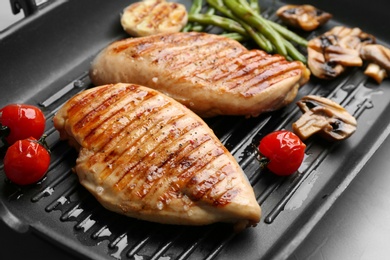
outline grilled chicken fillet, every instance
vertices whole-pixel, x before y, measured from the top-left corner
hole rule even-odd
[[[90,78],[95,85],[101,85],[121,82],[138,84],[155,89],[175,99],[203,117],[209,117],[219,115],[235,115],[256,116],[264,112],[276,110],[292,102],[296,95],[299,87],[308,81],[310,72],[301,62],[296,61],[290,62],[280,55],[272,55],[260,50],[248,50],[237,41],[218,35],[194,32],[187,33],[173,33],[121,40],[113,43],[103,50],[93,61],[90,72]]]
[[[152,89],[132,84],[114,84],[101,86],[87,90],[70,99],[58,112],[54,118],[54,126],[59,131],[61,139],[68,139],[70,144],[79,149],[79,156],[76,162],[75,170],[82,185],[93,194],[100,203],[109,210],[139,219],[161,223],[189,225],[204,225],[216,222],[234,223],[237,230],[259,223],[261,209],[257,202],[252,188],[239,165],[201,118],[178,102]]]

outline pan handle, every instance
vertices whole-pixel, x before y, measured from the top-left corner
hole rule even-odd
[[[10,0],[11,7],[13,14],[19,14],[22,9],[24,13],[25,18],[26,17],[33,14],[34,13],[38,10],[38,7],[35,0]]]

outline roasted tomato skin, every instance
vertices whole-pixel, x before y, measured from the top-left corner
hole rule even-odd
[[[267,135],[261,140],[258,148],[260,153],[260,157],[267,157],[267,168],[272,172],[278,175],[284,176],[292,174],[297,171],[301,164],[304,158],[305,150],[306,146],[301,140],[298,136],[291,132],[286,130],[280,130],[271,133]]]
[[[4,137],[8,145],[12,145],[14,143],[18,140],[22,140],[31,137],[38,139],[43,135],[45,129],[45,125],[46,121],[43,112],[37,107],[31,105],[25,104],[10,104],[0,109],[0,124],[9,128],[9,135]]]
[[[4,171],[8,179],[12,182],[19,185],[27,185],[35,183],[42,179],[46,173],[50,164],[50,154],[48,150],[39,142],[35,138],[31,137],[31,138],[16,141],[15,143],[8,148],[4,158]]]

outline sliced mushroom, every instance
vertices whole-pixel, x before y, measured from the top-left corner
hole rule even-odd
[[[305,30],[306,31],[311,31],[316,29],[320,26],[324,24],[333,17],[331,14],[318,9],[311,5],[286,5],[279,8],[276,13],[281,20],[288,25]]]
[[[312,74],[319,78],[324,79],[331,79],[336,77],[342,73],[345,69],[345,67],[340,64],[334,63],[336,62],[327,61],[325,57],[321,52],[317,51],[313,48],[308,47],[308,52],[308,66]]]
[[[346,109],[337,103],[327,98],[311,95],[309,95],[302,98],[297,104],[302,112],[304,113],[292,126],[294,133],[298,135],[302,141],[317,133],[328,140],[336,141],[345,139],[352,135],[355,131],[357,126],[357,121]]]
[[[364,74],[373,79],[379,84],[386,78],[388,77],[388,75],[387,71],[383,69],[378,65],[374,63],[370,63],[364,72]]]
[[[351,28],[340,26],[336,26],[331,30],[322,35],[312,39],[308,43],[308,66],[312,73],[314,75],[319,78],[326,79],[331,79],[336,77],[345,71],[346,67],[363,66],[363,61],[360,55],[360,49],[364,46],[375,42],[377,40],[373,36],[362,31],[358,28]]]
[[[383,46],[379,44],[370,44],[362,47],[360,51],[360,54],[363,59],[368,61],[372,63],[370,63],[365,71],[365,74],[370,77],[377,81],[378,84],[380,84],[384,78],[388,77],[390,73],[390,49]]]

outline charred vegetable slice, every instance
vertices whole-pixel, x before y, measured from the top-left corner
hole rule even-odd
[[[332,18],[332,15],[329,13],[321,10],[311,5],[285,5],[278,9],[276,13],[281,20],[288,25],[305,30],[306,31],[311,31],[316,29],[320,26],[324,24]]]
[[[304,114],[293,124],[293,130],[303,141],[316,133],[329,140],[336,141],[345,139],[352,135],[356,131],[357,123],[356,119],[343,107],[337,103],[327,98],[311,95],[309,95],[302,98],[302,99],[296,103]]]
[[[146,36],[161,33],[178,32],[187,24],[188,16],[185,5],[173,2],[168,2],[164,0],[144,0],[146,1],[136,2],[125,8],[121,17],[121,24],[124,30],[129,34],[133,36]]]

